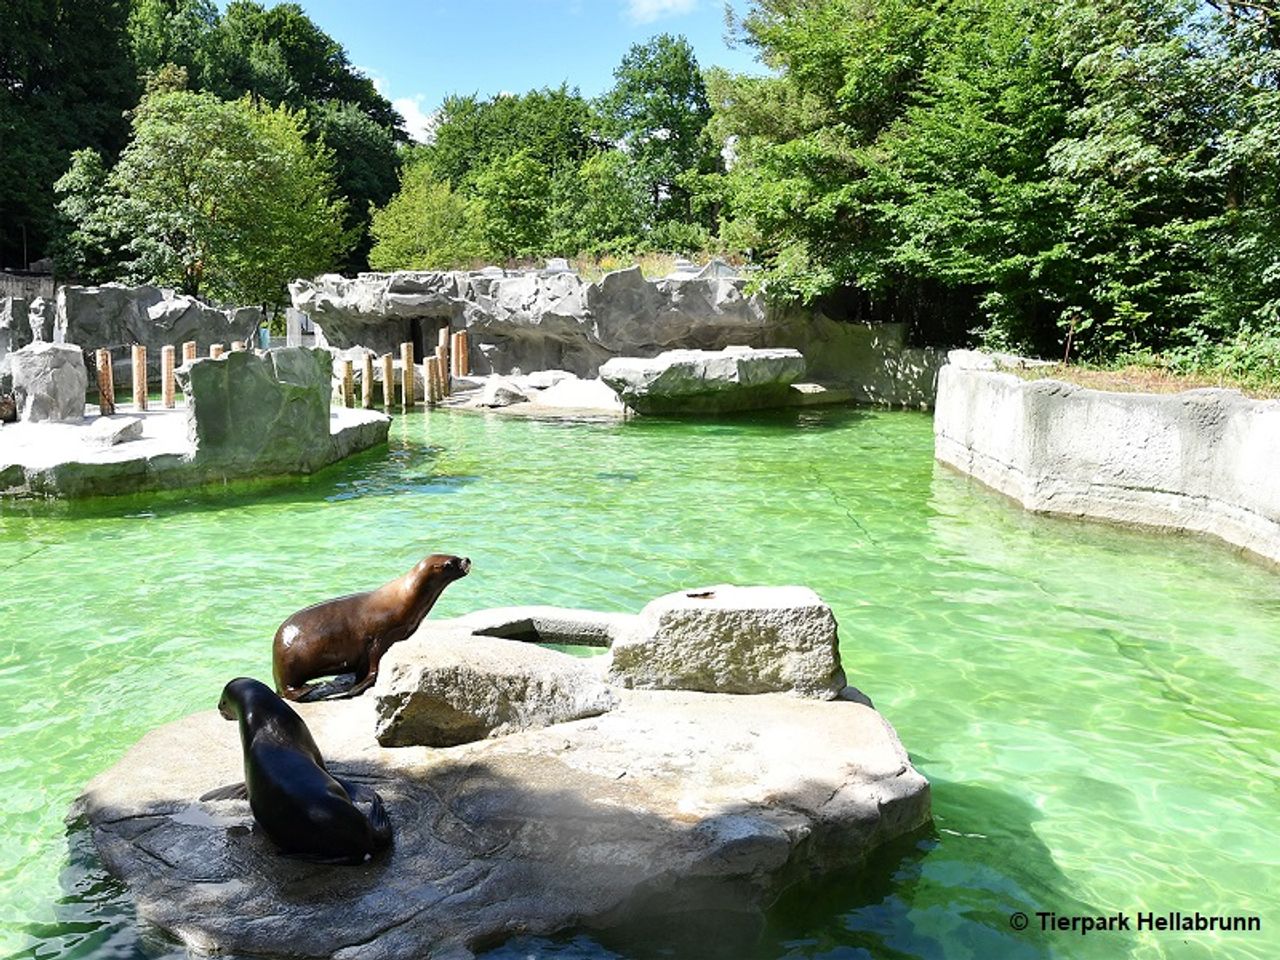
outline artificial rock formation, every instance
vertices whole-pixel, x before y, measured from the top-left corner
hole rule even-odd
[[[208,710],[151,732],[114,767],[91,781],[71,813],[85,818],[106,867],[126,883],[142,917],[173,933],[197,952],[371,960],[429,957],[465,958],[518,932],[542,936],[573,927],[668,923],[705,909],[733,915],[748,930],[782,889],[797,879],[862,864],[873,849],[928,822],[930,792],[889,725],[852,687],[830,701],[830,687],[844,684],[836,650],[834,672],[816,651],[835,633],[830,611],[807,589],[720,587],[663,597],[639,616],[532,606],[481,611],[454,620],[427,622],[388,653],[372,696],[296,705],[335,775],[373,786],[383,799],[395,833],[393,849],[360,868],[321,867],[281,857],[255,828],[245,801],[197,801],[205,792],[243,777],[236,728]],[[522,641],[613,643],[615,670],[620,646],[639,629],[654,642],[626,650],[626,670],[653,656],[657,674],[706,686],[701,677],[676,676],[669,658],[724,644],[737,653],[706,652],[720,689],[761,689],[761,678],[790,693],[733,694],[606,687],[607,656],[581,660]]]
[[[685,350],[666,351],[651,359],[620,357],[609,360],[600,369],[601,379],[616,391],[629,408],[644,414],[716,413],[784,406],[789,402],[791,385],[805,373],[805,359],[798,351],[790,348],[758,349],[743,347],[729,347],[719,351]]]
[[[177,374],[187,398],[181,410],[152,409],[136,417],[98,417],[75,423],[45,424],[21,423],[0,433],[0,496],[83,497],[198,485],[235,479],[310,473],[349,455],[387,441],[390,418],[374,410],[331,408],[329,352],[303,348],[282,348],[259,355],[239,350],[216,359],[204,357],[178,368]],[[83,362],[78,347],[34,343],[28,350],[57,351],[72,365]],[[72,390],[83,411],[85,383]]]
[[[434,342],[434,331],[440,324],[471,332],[471,368],[478,374],[564,369],[584,377],[594,377],[602,361],[619,354],[651,355],[667,347],[681,345],[715,348],[755,340],[766,325],[763,302],[743,295],[741,279],[680,277],[648,282],[637,268],[612,272],[597,283],[585,283],[575,274],[561,271],[508,274],[496,267],[474,272],[414,272],[360,275],[353,280],[327,274],[313,281],[300,280],[290,285],[295,308],[305,311],[322,330],[325,342],[336,349],[362,345],[382,353],[396,351],[401,342],[418,339]]]
[[[200,465],[242,475],[311,472],[352,452],[385,441],[390,421],[382,414],[362,412],[368,422],[351,437],[343,438],[331,432],[330,389],[332,359],[327,351],[318,348],[289,347],[270,350],[262,357],[247,351],[235,351],[218,358],[202,358],[178,368],[177,377],[187,398],[189,431]]]
[[[196,341],[199,355],[206,356],[212,343],[248,342],[263,320],[261,308],[255,307],[222,309],[172,290],[145,285],[134,287],[113,283],[98,286],[66,285],[58,288],[52,338],[55,342],[77,344],[90,359],[97,348],[140,344],[148,348],[149,379],[154,383],[160,377],[160,350],[164,346]],[[129,360],[117,359],[117,376],[129,375]]]
[[[773,308],[760,295],[747,293],[747,281],[725,264],[714,262],[700,269],[690,265],[663,279],[647,280],[637,268],[615,271],[592,283],[562,269],[514,273],[495,268],[469,272],[365,273],[351,279],[330,275],[290,284],[294,307],[308,314],[322,332],[321,341],[338,350],[362,344],[380,353],[395,352],[405,340],[430,350],[439,327],[470,331],[470,367],[478,376],[562,369],[585,378],[595,378],[602,364],[614,356],[651,357],[671,348],[717,350],[732,345],[796,348],[807,358],[809,378],[850,389],[857,400],[917,406],[931,403],[936,373],[945,358],[941,351],[906,347],[902,324],[840,323],[812,310]]]
[[[12,353],[9,358],[19,419],[26,421],[79,421],[83,419],[88,378],[82,354],[77,347],[36,341]]]
[[[375,692],[377,716],[375,736],[382,746],[419,745],[445,747],[602,714],[616,705],[616,696],[584,659],[512,640],[458,633],[431,636],[429,642],[396,644],[383,659]]]
[[[165,929],[199,953],[379,960],[462,959],[517,932],[544,936],[570,927],[676,923],[691,911],[733,912],[749,928],[778,893],[795,879],[860,865],[874,848],[923,826],[929,819],[929,792],[888,723],[871,708],[845,700],[822,702],[771,694],[749,697],[682,692],[621,690],[617,707],[603,715],[446,749],[378,747],[372,698],[297,705],[334,773],[372,786],[382,797],[395,832],[394,848],[363,867],[322,867],[279,856],[253,825],[247,802],[198,802],[203,792],[244,777],[236,729],[211,709],[154,731],[88,786],[72,814],[84,816],[106,867],[125,882],[141,917]]]
[[[125,442],[141,439],[143,435],[143,419],[135,416],[99,416],[85,432],[85,442],[91,446],[102,447],[110,447]]]

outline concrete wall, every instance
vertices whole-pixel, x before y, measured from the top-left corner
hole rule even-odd
[[[1177,529],[1211,535],[1280,564],[1280,401],[1253,401],[1233,390],[1205,389],[1165,395],[1113,393],[1081,388],[1050,379],[1029,381],[999,370],[993,357],[966,351],[953,351],[939,375],[935,415],[935,457],[1037,511]]]

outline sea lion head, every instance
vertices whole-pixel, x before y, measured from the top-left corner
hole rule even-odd
[[[468,575],[471,565],[471,559],[452,555],[434,554],[423,559],[417,566],[416,571],[419,575],[434,578],[438,577],[442,578],[447,582],[452,582]]]
[[[241,677],[228,682],[225,686],[218,704],[219,713],[226,720],[238,720],[252,709],[254,701],[260,702],[264,694],[271,698],[275,698],[275,694],[265,684],[251,678]]]

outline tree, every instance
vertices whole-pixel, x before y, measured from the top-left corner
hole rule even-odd
[[[350,241],[340,226],[344,211],[343,201],[333,199],[332,158],[327,148],[306,142],[301,115],[282,107],[273,108],[183,91],[159,91],[146,95],[133,116],[133,136],[87,214],[82,199],[92,194],[93,163],[83,155],[60,185],[64,190],[63,213],[87,238],[102,234],[104,223],[123,252],[122,269],[129,280],[175,286],[189,294],[240,303],[280,304],[289,279],[330,269]]]
[[[551,199],[551,181],[546,167],[528,151],[522,150],[508,157],[494,160],[476,177],[475,188],[481,217],[480,224],[482,234],[490,251],[499,257],[510,258],[531,256],[544,252],[549,238],[548,211]]]
[[[755,0],[739,28],[778,74],[764,79],[711,74],[715,134],[733,138],[737,161],[719,186],[726,222],[721,236],[752,246],[766,267],[763,283],[776,295],[839,298],[854,315],[911,322],[919,339],[953,341],[972,337],[1001,347],[1060,355],[1069,329],[1076,354],[1100,359],[1148,351],[1177,354],[1232,339],[1245,345],[1280,332],[1280,121],[1280,17],[1263,5],[1185,0],[1081,0],[1057,7],[1026,0],[992,0],[980,5],[909,4],[902,0]]]
[[[62,196],[57,209],[63,224],[54,246],[53,253],[62,272],[83,281],[94,283],[109,282],[117,275],[123,254],[109,207],[108,169],[99,153],[87,148],[73,152],[69,170],[54,185],[55,192]]]
[[[352,271],[364,270],[373,241],[369,231],[373,208],[387,205],[399,186],[400,157],[391,132],[376,123],[353,103],[330,100],[313,106],[306,112],[311,135],[333,152],[334,176],[338,191],[347,201],[346,229],[355,239],[344,264],[345,269]]]
[[[405,165],[401,188],[386,206],[373,212],[370,231],[375,241],[369,255],[370,264],[377,270],[447,269],[467,266],[484,256],[485,250],[473,204],[450,189],[448,184],[434,179],[431,166],[420,160]]]
[[[45,254],[55,228],[53,183],[67,167],[72,151],[86,146],[110,158],[123,146],[129,130],[123,114],[135,101],[138,94],[126,31],[129,9],[128,0],[8,0],[0,8],[0,266],[21,266]]]
[[[509,158],[521,150],[537,161],[553,176],[566,169],[576,169],[593,149],[589,133],[590,111],[587,103],[577,92],[563,86],[536,90],[520,95],[501,95],[483,100],[474,95],[446,97],[442,105],[434,140],[422,153],[438,177],[457,189],[470,184],[478,174],[495,160]]]
[[[129,38],[136,70],[143,76],[156,73],[169,64],[184,68],[194,90],[202,88],[206,76],[211,72],[212,40],[219,23],[219,12],[213,0],[132,0],[128,24]]]
[[[253,98],[298,108],[325,101],[350,103],[400,141],[407,139],[402,119],[389,102],[377,92],[371,80],[352,67],[344,47],[317,26],[297,3],[282,3],[268,9],[252,0],[231,0],[210,39],[211,51],[209,58],[214,67],[203,87],[229,100],[246,94]]]
[[[662,34],[643,44],[633,45],[614,73],[615,85],[597,103],[602,133],[614,140],[631,156],[647,187],[657,219],[690,219],[688,193],[680,183],[681,175],[694,170],[712,171],[718,158],[704,132],[711,114],[705,86],[691,47],[685,39]]]
[[[592,155],[577,169],[565,171],[552,184],[553,196],[550,249],[565,254],[615,252],[637,249],[646,229],[649,210],[645,184],[641,181],[630,158],[618,150],[605,150]]]

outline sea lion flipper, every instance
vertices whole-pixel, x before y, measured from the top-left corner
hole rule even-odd
[[[352,802],[367,818],[377,847],[382,847],[389,843],[392,835],[391,824],[379,794],[370,787],[340,778],[334,778],[345,791]]]
[[[248,800],[247,784],[242,781],[212,790],[200,796],[199,800],[203,802],[218,800]]]
[[[328,698],[340,699],[350,695],[350,691],[356,683],[356,673],[348,673],[339,675],[328,681],[310,685],[306,688],[306,692],[295,698],[298,702],[311,702]]]

